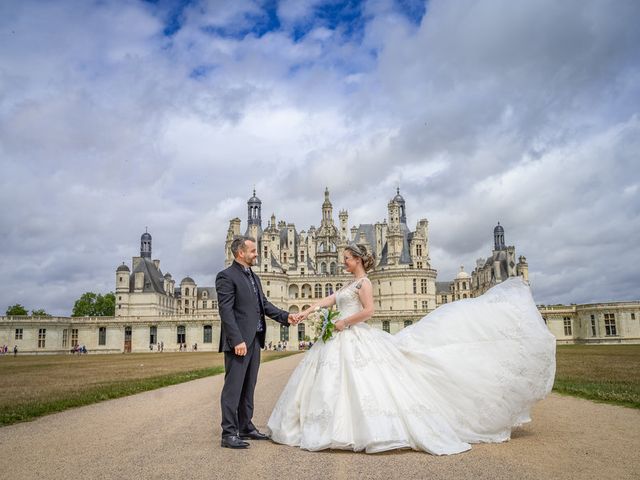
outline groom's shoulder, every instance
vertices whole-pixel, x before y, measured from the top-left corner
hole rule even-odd
[[[216,276],[216,279],[221,278],[229,278],[233,273],[234,269],[235,269],[233,264],[230,265],[221,271],[220,270]]]

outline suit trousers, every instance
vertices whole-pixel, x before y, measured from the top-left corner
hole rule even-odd
[[[225,371],[225,378],[221,396],[222,425],[222,436],[224,437],[252,431],[256,429],[252,422],[254,406],[254,393],[260,362],[260,345],[256,337],[248,347],[246,356],[236,356],[233,351],[224,351]]]

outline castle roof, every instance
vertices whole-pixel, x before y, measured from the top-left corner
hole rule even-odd
[[[151,292],[165,294],[164,285],[164,277],[161,271],[150,258],[144,257],[139,257],[139,261],[135,262],[135,266],[130,278],[130,292],[133,292],[135,288],[135,274],[142,272],[144,275],[143,290],[144,293]]]

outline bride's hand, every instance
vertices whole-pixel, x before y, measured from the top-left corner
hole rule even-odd
[[[298,314],[298,321],[301,322],[302,322],[308,317],[309,313],[304,311]]]
[[[346,322],[343,320],[338,320],[335,324],[334,326],[335,330],[339,331],[343,331],[346,327]]]

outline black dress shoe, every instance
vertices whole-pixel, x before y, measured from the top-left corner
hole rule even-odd
[[[221,447],[236,449],[243,449],[249,447],[249,443],[245,442],[239,437],[235,435],[228,436],[222,437],[221,442]]]
[[[268,440],[269,436],[256,430],[253,430],[253,431],[245,433],[240,433],[239,436],[242,440]]]

